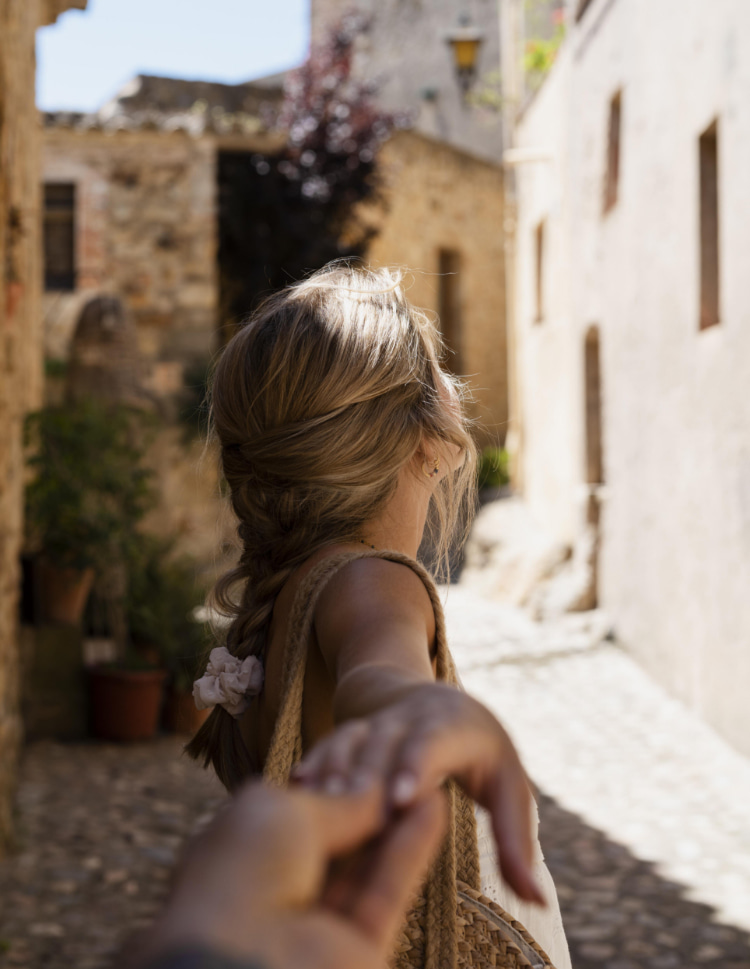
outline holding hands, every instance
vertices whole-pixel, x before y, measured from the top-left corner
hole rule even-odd
[[[385,785],[389,809],[407,809],[433,793],[447,777],[453,777],[471,797],[490,812],[502,876],[523,900],[545,903],[532,875],[531,792],[516,750],[503,727],[482,704],[454,687],[438,683],[413,684],[404,698],[367,717],[346,722],[318,743],[294,771],[294,778],[304,786],[334,794],[356,791],[375,780]]]
[[[375,782],[357,793],[334,797],[294,789],[283,791],[255,783],[247,786],[193,843],[184,860],[165,911],[120,969],[171,969],[254,966],[284,969],[382,969],[407,905],[437,847],[445,827],[445,803],[437,791],[384,824],[384,789]]]

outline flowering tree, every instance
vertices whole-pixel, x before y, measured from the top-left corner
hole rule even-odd
[[[278,154],[223,153],[220,159],[220,262],[222,277],[222,313],[232,326],[250,310],[261,295],[320,267],[335,257],[363,255],[375,231],[357,216],[357,206],[366,201],[382,202],[376,159],[378,149],[395,128],[406,124],[407,118],[383,112],[376,104],[377,83],[355,79],[352,68],[357,36],[367,29],[367,22],[355,15],[344,18],[331,32],[326,43],[314,50],[306,63],[287,77],[284,100],[275,124],[286,133],[286,144]]]

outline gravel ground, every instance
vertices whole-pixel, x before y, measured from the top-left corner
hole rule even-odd
[[[750,969],[750,764],[658,689],[625,654],[603,638],[608,628],[602,615],[571,616],[558,623],[534,624],[519,612],[481,599],[466,588],[453,586],[446,599],[449,632],[465,685],[489,704],[508,725],[539,788],[543,847],[558,888],[575,969]],[[0,966],[16,969],[105,969],[128,934],[149,922],[163,898],[179,846],[202,819],[212,815],[224,797],[219,783],[181,755],[181,740],[164,737],[151,744],[133,746],[39,743],[26,749],[19,800],[19,839],[16,852],[0,864]]]

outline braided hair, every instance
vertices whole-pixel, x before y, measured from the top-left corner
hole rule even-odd
[[[452,540],[459,530],[465,538],[474,501],[475,448],[460,409],[447,403],[439,383],[453,381],[460,394],[463,386],[440,370],[442,347],[435,323],[405,300],[400,272],[368,270],[339,262],[270,297],[233,337],[219,358],[211,388],[212,432],[220,444],[222,469],[238,524],[241,553],[237,565],[218,580],[212,597],[215,608],[230,619],[225,645],[237,658],[263,654],[275,599],[294,570],[324,545],[360,539],[365,524],[380,513],[396,489],[399,474],[425,440],[464,449],[467,456],[461,468],[441,481],[433,497],[430,520],[438,560],[447,567]],[[187,747],[188,754],[213,766],[222,783],[232,791],[255,770],[235,720],[218,706]]]

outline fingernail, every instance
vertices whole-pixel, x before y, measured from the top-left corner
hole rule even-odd
[[[413,799],[416,793],[417,787],[417,781],[413,774],[405,772],[397,775],[393,783],[392,790],[392,798],[395,803],[402,806],[409,804]]]
[[[334,796],[339,796],[345,793],[346,789],[346,785],[344,779],[339,775],[331,775],[325,779],[324,789],[327,794]]]

